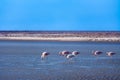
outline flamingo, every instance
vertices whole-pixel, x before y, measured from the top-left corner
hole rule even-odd
[[[107,55],[110,56],[114,55],[116,53],[112,52],[107,52]]]
[[[73,51],[72,54],[74,55],[76,55],[81,54],[77,51]]]
[[[73,51],[72,54],[68,54],[66,57],[67,59],[71,59],[80,53],[77,51]]]
[[[102,52],[100,51],[93,51],[95,52],[92,51],[95,56],[102,54]]]
[[[67,59],[71,59],[72,58],[76,56],[72,54],[68,54],[66,57]]]
[[[45,52],[44,51],[41,55],[41,58],[42,60],[50,54],[51,53]]]
[[[68,51],[63,51],[58,53],[63,56],[66,56],[71,53]]]

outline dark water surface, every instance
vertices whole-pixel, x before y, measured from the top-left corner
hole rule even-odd
[[[120,80],[120,43],[108,42],[67,42],[49,41],[0,41],[0,80]],[[80,54],[71,60],[67,60],[65,57],[61,56],[58,55],[58,52],[64,50],[73,51],[75,50],[80,51]],[[46,51],[50,52],[49,58],[48,56],[43,62],[40,58],[40,54],[44,51]],[[91,52],[93,51],[91,50],[99,50],[103,52],[101,55],[97,56],[93,56]],[[106,55],[106,51],[107,53],[108,51],[112,51],[116,53],[116,54],[110,57]]]

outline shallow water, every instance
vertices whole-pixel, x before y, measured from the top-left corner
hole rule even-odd
[[[120,43],[108,42],[68,42],[50,41],[0,41],[0,80],[120,80]],[[61,56],[58,55],[59,51],[64,51],[62,50],[67,50],[72,52],[72,51],[76,50],[80,52],[80,54],[72,59],[73,60],[67,60],[65,57]],[[40,58],[40,54],[44,51],[46,51],[50,52],[50,54],[45,60],[41,60]],[[103,52],[101,55],[97,56],[93,56],[91,52],[93,51],[91,50],[99,50]],[[106,51],[107,53],[108,51],[112,51],[116,53],[116,54],[110,57],[106,55]]]

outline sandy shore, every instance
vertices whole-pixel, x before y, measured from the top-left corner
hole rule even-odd
[[[88,32],[83,31],[85,32],[77,31],[1,31],[0,34],[0,40],[42,40],[57,41],[103,41],[116,42],[120,42],[120,32],[113,32],[107,31],[109,32],[105,31],[107,32],[92,32],[86,31]]]
[[[120,37],[112,37],[100,38],[96,38],[92,37],[94,38],[84,37],[0,37],[0,40],[44,40],[57,41],[105,41],[116,42],[120,42]]]

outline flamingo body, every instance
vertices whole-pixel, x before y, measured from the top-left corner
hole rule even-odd
[[[112,52],[107,52],[107,55],[110,56],[114,55],[116,53]]]
[[[69,54],[65,57],[68,59],[75,57],[75,55],[71,54]]]
[[[76,55],[81,54],[77,51],[73,51],[72,54],[74,55]]]
[[[96,51],[92,53],[96,56],[102,54],[102,52],[100,51]]]
[[[50,54],[47,52],[43,52],[41,55],[41,59],[43,59]]]
[[[61,51],[63,52],[58,53],[63,56],[66,56],[71,53],[68,51]]]

